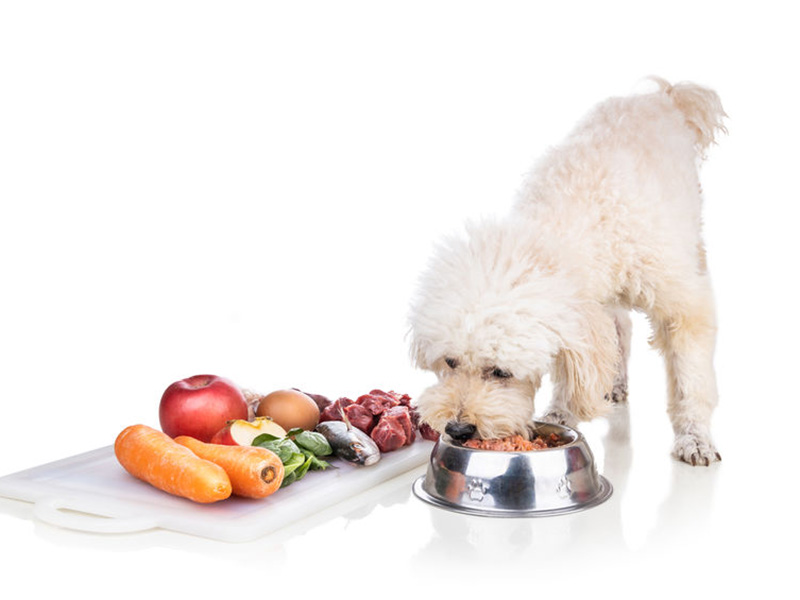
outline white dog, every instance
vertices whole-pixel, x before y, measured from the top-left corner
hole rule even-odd
[[[707,465],[721,459],[710,436],[710,421],[717,397],[713,358],[716,330],[714,305],[701,234],[701,191],[697,169],[726,116],[715,92],[690,83],[671,85],[657,78],[658,92],[610,99],[597,106],[560,145],[550,150],[531,172],[511,213],[505,219],[468,226],[466,238],[448,239],[434,255],[410,311],[411,354],[418,367],[436,372],[439,382],[422,393],[417,402],[422,421],[454,438],[496,438],[528,433],[534,414],[534,396],[547,372],[552,380],[553,399],[545,419],[571,425],[604,414],[614,401],[626,400],[631,308],[646,313],[653,327],[652,344],[664,355],[668,377],[668,412],[675,432],[674,455],[685,462]]]

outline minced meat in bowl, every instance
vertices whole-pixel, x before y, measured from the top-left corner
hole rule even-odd
[[[570,442],[570,440],[562,438],[557,432],[551,432],[548,434],[536,434],[533,439],[529,440],[520,435],[515,435],[503,438],[483,440],[479,439],[470,439],[461,443],[462,446],[473,449],[510,452],[519,452],[540,450],[562,446]]]

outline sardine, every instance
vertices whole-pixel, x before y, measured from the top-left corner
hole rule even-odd
[[[319,423],[315,429],[327,439],[335,455],[349,462],[366,466],[374,464],[380,460],[381,453],[377,445],[367,434],[353,426],[346,421],[326,421]]]

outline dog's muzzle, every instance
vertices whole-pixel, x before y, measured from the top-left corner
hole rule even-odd
[[[447,422],[445,429],[445,433],[453,439],[459,441],[463,441],[472,438],[476,431],[476,426],[471,424],[454,421]]]

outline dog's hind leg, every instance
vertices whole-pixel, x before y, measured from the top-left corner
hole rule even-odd
[[[664,356],[668,379],[668,411],[675,436],[673,454],[679,459],[694,465],[708,465],[721,459],[711,439],[710,428],[711,417],[718,400],[713,358],[716,334],[715,314],[710,286],[705,278],[691,282],[698,285],[689,290],[682,290],[681,301],[655,307],[650,315],[653,326],[653,336],[652,343]]]

